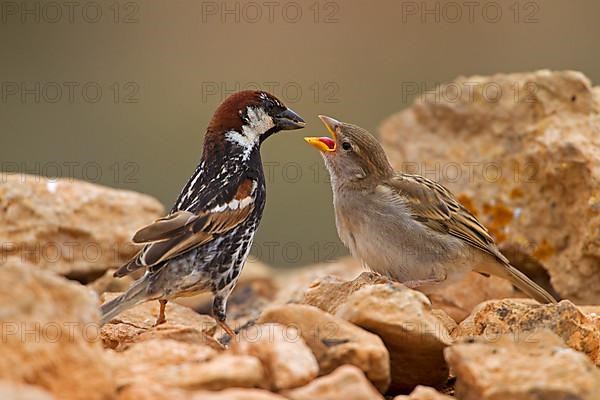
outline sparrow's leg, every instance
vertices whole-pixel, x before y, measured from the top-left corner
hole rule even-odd
[[[227,297],[220,294],[216,294],[213,300],[212,314],[215,319],[217,323],[230,337],[232,340],[235,336],[235,332],[227,325],[226,320],[226,309]]]
[[[161,300],[163,299],[159,300],[160,306],[159,315],[154,325],[155,326],[157,326],[161,324],[166,323],[165,309],[167,302],[167,300]]]

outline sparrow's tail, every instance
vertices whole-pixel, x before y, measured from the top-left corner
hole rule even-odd
[[[124,293],[102,305],[101,310],[102,315],[100,324],[102,326],[122,312],[148,299],[147,290],[148,281],[142,277],[137,281]]]
[[[478,269],[479,272],[490,273],[492,274],[508,280],[526,294],[541,303],[557,303],[557,300],[549,293],[516,268],[509,264],[505,264],[497,262],[492,263],[486,263],[485,268]]]

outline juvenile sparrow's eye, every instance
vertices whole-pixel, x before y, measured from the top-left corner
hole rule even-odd
[[[347,151],[350,151],[352,149],[352,145],[348,142],[346,141],[342,143],[342,148]]]

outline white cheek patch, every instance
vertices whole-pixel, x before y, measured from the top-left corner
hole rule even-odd
[[[271,116],[270,116],[260,108],[247,107],[248,124],[242,126],[242,132],[232,131],[227,132],[225,136],[228,140],[239,145],[244,149],[243,154],[243,159],[247,159],[249,156],[252,150],[260,141],[260,136],[275,126],[275,124]]]
[[[243,132],[247,137],[253,136],[257,136],[256,139],[261,135],[267,132],[267,131],[275,126],[274,122],[271,116],[269,115],[260,108],[254,108],[248,107],[247,112],[248,119],[249,121],[249,125],[243,125]]]

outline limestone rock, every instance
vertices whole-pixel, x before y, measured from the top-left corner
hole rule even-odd
[[[118,400],[220,400],[285,400],[285,398],[276,394],[264,390],[256,389],[245,389],[233,388],[220,391],[206,391],[204,390],[192,391],[170,388],[154,384],[156,385],[133,385],[125,387],[119,394]]]
[[[291,303],[302,303],[304,298],[305,293],[313,284],[313,283],[326,277],[331,277],[338,278],[344,281],[352,280],[365,271],[360,262],[350,257],[346,257],[334,263],[322,263],[299,269],[279,275],[278,280],[280,289],[274,302],[280,304]]]
[[[160,304],[156,301],[151,301],[139,305],[123,312],[110,322],[101,327],[100,333],[104,346],[119,351],[133,343],[156,338],[167,338],[190,343],[204,344],[219,348],[221,347],[212,337],[216,330],[216,324],[213,318],[207,315],[201,315],[186,307],[171,302],[167,304],[166,311],[167,323],[154,327]],[[102,298],[104,302],[116,297],[119,293],[106,293]]]
[[[432,388],[423,386],[417,386],[414,390],[410,395],[400,395],[395,397],[394,400],[450,400],[454,399],[454,398],[441,393]]]
[[[444,310],[432,308],[430,313],[435,316],[442,324],[446,329],[446,331],[450,333],[450,335],[454,338],[453,334],[458,325],[454,319],[447,314]]]
[[[462,400],[591,400],[600,398],[600,373],[590,360],[583,354],[566,347],[560,338],[548,331],[539,331],[534,341],[518,338],[511,334],[489,341],[477,340],[472,343],[459,344],[446,349],[446,359],[457,377],[456,396]]]
[[[302,304],[308,304],[319,308],[330,313],[334,314],[337,310],[347,299],[351,294],[365,286],[380,283],[387,283],[389,280],[373,272],[364,272],[355,279],[348,281],[344,280],[337,276],[327,275],[321,278],[314,280],[303,294]]]
[[[370,381],[383,393],[387,390],[390,382],[390,375],[389,354],[380,338],[340,318],[335,317],[315,307],[297,304],[274,305],[266,309],[259,319],[257,323],[275,323],[296,328],[299,333],[315,355],[319,364],[321,375],[329,373],[341,365],[348,364],[354,365],[362,370]]]
[[[53,400],[54,398],[50,393],[38,387],[30,385],[20,384],[4,381],[0,381],[0,398],[8,400]]]
[[[586,354],[596,365],[600,365],[600,325],[598,321],[585,314],[570,302],[565,300],[557,304],[541,305],[531,300],[513,300],[507,299],[486,302],[477,307],[471,316],[461,323],[455,332],[456,336],[468,337],[479,336],[491,341],[501,334],[508,333],[514,334],[523,338],[536,339],[539,331],[543,329],[549,329],[562,339],[569,347]]]
[[[285,400],[285,398],[276,394],[264,390],[254,389],[241,389],[233,388],[220,391],[213,391],[195,392],[193,397],[190,399],[202,400]],[[187,396],[185,400],[189,399]]]
[[[304,294],[303,303],[316,306],[378,335],[384,342],[390,354],[392,377],[391,390],[409,390],[419,384],[438,385],[446,381],[449,372],[443,357],[443,349],[452,342],[451,332],[457,324],[441,310],[432,311],[429,301],[420,293],[409,289],[371,272],[364,272],[354,280],[346,281],[336,277],[328,276],[314,281]]]
[[[457,282],[439,286],[431,286],[426,289],[422,290],[430,300],[433,308],[444,310],[455,322],[460,322],[466,318],[478,304],[488,300],[515,297],[516,293],[511,283],[503,279],[492,276],[486,277],[480,274],[474,272],[468,274],[465,278]]]
[[[596,316],[600,315],[600,305],[592,305],[588,306],[579,306],[578,308],[587,315],[592,316]]]
[[[600,222],[600,90],[593,88],[586,76],[574,71],[554,72],[544,70],[531,73],[503,75],[462,77],[417,100],[413,106],[389,118],[381,127],[381,138],[389,158],[396,169],[422,174],[443,184],[453,191],[466,206],[476,213],[518,267],[528,267],[516,261],[531,258],[541,274],[536,280],[543,284],[549,272],[552,285],[562,297],[580,303],[595,304],[600,301],[600,247],[598,239]],[[462,88],[456,97],[456,87]]]
[[[218,355],[219,351],[207,346],[176,341],[171,339],[152,339],[147,341],[135,343],[122,352],[109,352],[109,358],[112,367],[115,371],[115,376],[118,386],[124,386],[139,383],[145,383],[147,374],[153,373],[153,370],[162,368],[171,365],[189,363],[201,363],[210,360]],[[160,380],[159,383],[167,385],[167,382]]]
[[[3,244],[2,253],[7,264],[23,261],[39,269],[47,270],[85,282],[95,279],[108,269],[118,267],[129,259],[136,251],[129,241],[134,232],[142,226],[150,223],[163,214],[163,206],[150,196],[128,191],[114,189],[76,180],[62,179],[52,180],[38,176],[22,174],[4,174],[0,186],[0,238]]]
[[[98,294],[99,296],[107,292],[123,292],[127,290],[135,280],[132,277],[128,276],[120,278],[113,277],[113,275],[116,269],[108,269],[102,276],[86,285],[88,287]]]
[[[345,365],[338,368],[330,374],[316,379],[306,386],[285,392],[284,395],[291,400],[312,400],[316,399],[323,400],[378,400],[383,398],[365,377],[361,370],[355,366]]]
[[[600,332],[600,305],[596,305],[598,306],[580,306],[578,307],[595,325]]]
[[[154,375],[154,379],[163,379],[168,382],[168,386],[174,386],[186,389],[197,389],[220,390],[232,387],[258,387],[262,385],[265,379],[264,371],[260,362],[257,358],[248,356],[236,356],[224,354],[203,363],[191,363],[171,365],[161,369]]]
[[[428,300],[422,293],[409,289],[401,285],[388,283],[365,286],[351,294],[337,310],[335,315],[378,335],[384,342],[390,354],[391,372],[391,391],[408,391],[420,384],[431,386],[441,385],[447,380],[449,371],[444,359],[443,350],[452,343],[452,338],[443,322],[434,315]]]
[[[71,282],[59,276],[23,265],[0,266],[0,317],[2,321],[3,339],[0,343],[0,379],[37,385],[51,392],[56,398],[83,399],[106,399],[115,394],[115,387],[110,370],[105,361],[99,337],[97,325],[99,318],[98,299],[92,292],[77,283]]]
[[[286,327],[278,324],[263,324],[253,326],[242,331],[234,338],[231,348],[235,354],[249,355],[257,358],[261,361],[269,383],[267,387],[274,391],[290,389],[307,384],[317,376],[319,371],[319,366],[315,357],[295,328],[291,326]]]
[[[261,363],[257,358],[244,355],[235,355],[218,351],[206,345],[186,343],[173,340],[162,339],[135,343],[123,352],[112,352],[112,362],[115,373],[118,387],[124,387],[130,385],[151,385],[157,382],[166,387],[190,390],[220,390],[232,387],[258,387],[264,382],[265,376]]]

